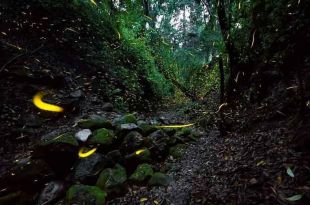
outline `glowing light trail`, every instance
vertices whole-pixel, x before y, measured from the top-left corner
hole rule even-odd
[[[141,149],[134,152],[136,153],[134,154],[139,155],[145,151],[145,149]]]
[[[97,148],[94,148],[88,151],[84,150],[87,148],[81,148],[78,153],[78,154],[80,158],[84,158],[88,157],[96,152]]]
[[[55,105],[43,102],[42,99],[45,94],[46,96],[46,93],[40,92],[38,92],[33,98],[33,102],[35,106],[42,110],[53,112],[62,112],[65,110],[62,107]]]
[[[190,123],[192,124],[178,125],[166,125],[154,126],[157,128],[180,128],[189,127],[194,125],[194,123]]]

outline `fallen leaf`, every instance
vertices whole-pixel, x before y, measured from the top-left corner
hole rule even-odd
[[[256,164],[258,166],[266,164],[264,160],[262,160],[260,161]]]
[[[149,199],[147,198],[141,198],[140,201],[141,203],[147,201]]]
[[[286,198],[285,199],[289,201],[293,201],[291,202],[296,201],[297,201],[301,199],[303,195],[299,194],[298,195],[294,195],[290,197]]]
[[[290,167],[287,167],[287,174],[291,177],[293,178],[294,176],[294,174]]]

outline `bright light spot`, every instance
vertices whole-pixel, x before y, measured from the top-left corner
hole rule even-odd
[[[80,158],[84,158],[88,157],[96,152],[97,148],[94,148],[88,151],[86,151],[86,148],[81,148],[78,153],[78,154]]]
[[[139,150],[138,150],[134,153],[137,155],[139,155],[145,151],[145,149],[141,149]]]
[[[43,102],[42,99],[45,94],[46,93],[40,92],[38,92],[33,98],[33,102],[35,106],[42,110],[54,112],[62,112],[65,110],[62,107],[55,105]]]
[[[97,6],[97,4],[94,0],[90,0],[91,2],[92,3]]]

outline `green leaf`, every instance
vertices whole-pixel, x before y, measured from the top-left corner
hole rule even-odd
[[[290,177],[294,177],[294,174],[290,167],[287,168],[287,173]]]
[[[301,199],[303,195],[299,194],[298,195],[294,195],[290,197],[286,198],[285,199],[289,201],[293,201],[291,202],[296,201],[297,201]]]

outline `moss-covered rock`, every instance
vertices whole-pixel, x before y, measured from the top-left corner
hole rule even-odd
[[[140,129],[142,134],[145,136],[146,136],[152,133],[153,131],[154,133],[157,129],[155,126],[147,124],[148,123],[142,123],[138,124],[139,129]]]
[[[134,156],[138,159],[143,162],[146,162],[151,160],[151,154],[150,150],[146,148],[141,148],[143,149],[140,149],[136,151],[135,150]]]
[[[103,190],[105,190],[109,192],[113,191],[117,191],[118,188],[122,186],[125,181],[127,180],[127,176],[126,171],[124,167],[118,164],[115,164],[117,165],[113,168],[109,168],[105,169],[101,172],[97,181],[96,186],[100,187]]]
[[[153,175],[153,169],[151,165],[149,164],[143,163],[145,164],[140,164],[134,172],[130,177],[130,180],[137,182],[142,182],[148,178],[149,177]]]
[[[178,139],[179,141],[184,142],[195,141],[196,139],[196,137],[194,135],[194,130],[190,128],[182,128],[181,130],[176,133],[174,137]]]
[[[69,205],[74,204],[93,205],[101,205],[105,204],[105,199],[107,195],[107,193],[103,191],[99,188],[95,186],[79,185],[72,185],[67,192],[66,199],[66,204]]]
[[[106,118],[97,116],[90,119],[85,119],[78,121],[78,125],[80,128],[89,129],[107,128],[111,128],[112,127],[112,123],[107,119]]]
[[[177,159],[182,157],[186,145],[182,144],[177,144],[179,145],[176,145],[172,147],[169,148],[169,154],[175,158]]]
[[[91,144],[95,144],[108,145],[112,144],[113,142],[116,138],[113,131],[105,128],[100,128],[102,129],[95,130],[92,137],[91,137],[89,141]]]
[[[126,152],[126,153],[130,153],[138,149],[143,143],[144,139],[142,135],[138,132],[136,131],[132,131],[126,135],[121,146],[122,150]]]
[[[133,115],[135,114],[128,114],[126,115],[125,115],[119,118],[115,119],[114,123],[118,125],[123,124],[127,124],[132,123],[136,124],[137,122],[137,120],[135,116]]]
[[[42,140],[41,145],[59,144],[68,144],[74,146],[78,146],[78,143],[76,139],[72,133],[65,133],[58,136],[52,137],[51,138]]]
[[[151,178],[148,183],[153,186],[153,185],[164,186],[168,186],[171,180],[168,176],[160,172],[156,172],[156,174],[155,172]]]

